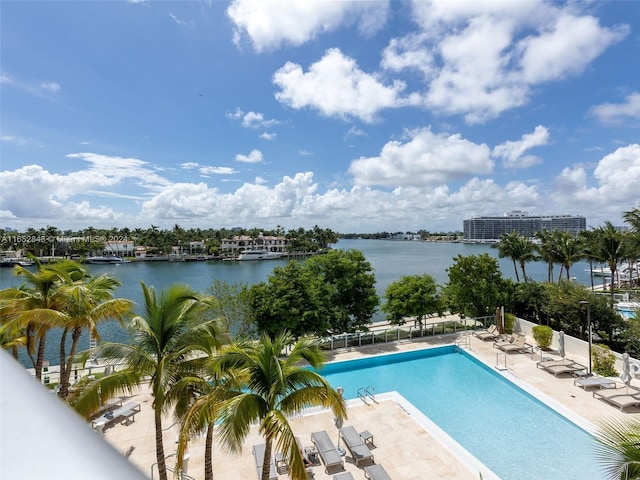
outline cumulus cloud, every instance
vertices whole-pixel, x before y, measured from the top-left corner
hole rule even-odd
[[[261,138],[268,141],[275,139],[277,136],[277,134],[275,133],[264,132],[260,135],[260,139]]]
[[[384,25],[388,12],[388,1],[364,2],[339,2],[319,0],[291,1],[287,0],[234,0],[227,9],[227,14],[235,26],[233,42],[239,46],[244,39],[248,40],[257,52],[275,49],[285,45],[301,45],[321,34],[333,31],[343,26],[357,24],[359,30],[365,35],[372,35]]]
[[[259,163],[263,162],[263,155],[261,151],[254,148],[248,155],[241,154],[237,154],[235,158],[236,161],[244,163]]]
[[[358,118],[366,122],[373,122],[381,109],[409,104],[412,100],[402,99],[400,95],[406,86],[401,82],[395,82],[389,86],[380,83],[375,76],[366,73],[359,68],[355,60],[346,56],[337,48],[326,50],[322,59],[310,66],[306,73],[300,65],[289,61],[273,75],[273,82],[281,89],[276,94],[276,99],[285,105],[295,109],[309,108],[317,110],[326,117]]]
[[[477,175],[483,175],[491,172],[494,165],[490,157],[490,151],[487,145],[474,143],[462,138],[459,134],[452,135],[433,133],[429,127],[407,132],[408,142],[391,141],[384,145],[379,156],[359,159],[352,162],[349,171],[354,177],[354,184],[368,186],[377,185],[389,187],[434,185]]]
[[[524,155],[528,150],[535,147],[548,144],[549,140],[549,131],[543,126],[540,125],[535,128],[533,133],[523,135],[519,141],[507,141],[493,148],[493,155],[504,160],[502,165],[506,168],[511,168],[515,169],[522,168],[527,168],[542,162],[541,158],[531,155]]]
[[[607,103],[595,106],[591,110],[591,114],[595,116],[598,120],[605,124],[618,124],[628,119],[636,120],[640,120],[640,93],[636,92],[633,92],[625,98],[624,102],[619,104]]]
[[[629,28],[625,25],[608,28],[601,26],[596,18],[579,12],[575,5],[561,7],[554,3],[545,1],[511,2],[480,1],[471,3],[436,0],[413,2],[413,12],[419,30],[391,40],[384,51],[381,66],[389,71],[414,70],[420,72],[424,78],[423,102],[427,108],[450,115],[463,115],[468,124],[482,123],[499,116],[502,112],[529,103],[534,87],[544,82],[557,81],[580,73],[605,50],[628,35]]]

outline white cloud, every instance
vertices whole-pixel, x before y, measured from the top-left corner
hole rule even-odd
[[[392,39],[383,53],[381,68],[396,72],[407,69],[421,72],[425,83],[422,95],[425,107],[450,115],[463,115],[468,124],[482,123],[499,116],[502,112],[529,103],[534,87],[544,82],[555,81],[579,74],[608,47],[624,38],[629,30],[626,25],[609,28],[601,26],[595,17],[580,14],[578,4],[572,4],[561,8],[554,3],[542,1],[512,2],[480,1],[470,2],[434,1],[413,1],[413,12],[420,31],[407,33],[404,37]]]
[[[43,82],[40,84],[40,88],[46,91],[53,92],[51,93],[56,93],[61,90],[61,86],[56,82]]]
[[[388,1],[364,2],[351,2],[315,0],[296,1],[284,0],[234,0],[228,8],[227,13],[235,25],[234,41],[238,46],[246,37],[257,52],[275,49],[285,45],[301,45],[323,33],[331,32],[342,26],[348,26],[356,23],[363,34],[372,35],[384,25],[388,12]]]
[[[231,167],[214,167],[208,166],[199,168],[199,172],[205,175],[215,174],[216,175],[229,175],[233,174],[238,173],[236,170]]]
[[[348,130],[343,137],[344,140],[347,140],[351,138],[363,136],[368,136],[366,132],[358,127],[352,126]]]
[[[395,82],[390,86],[386,86],[378,81],[375,77],[360,70],[354,60],[346,56],[337,48],[326,50],[323,58],[310,66],[309,70],[305,73],[300,65],[288,62],[273,75],[273,82],[281,89],[276,94],[276,99],[287,106],[297,109],[310,108],[318,110],[321,114],[329,117],[350,118],[358,118],[366,122],[373,122],[381,109],[397,107],[408,104],[409,100],[401,99],[400,94],[406,86],[401,82]]]
[[[268,141],[275,139],[277,136],[277,134],[276,133],[272,133],[264,132],[260,135],[260,139],[261,138]]]
[[[431,186],[476,175],[482,175],[491,173],[493,166],[488,146],[484,144],[476,144],[464,139],[460,135],[434,134],[429,127],[408,132],[409,140],[405,143],[392,141],[385,144],[378,157],[361,158],[352,162],[349,171],[354,177],[354,184],[367,186],[376,185],[389,187],[408,186],[420,187]]]
[[[16,145],[27,145],[28,143],[25,139],[11,135],[4,135],[0,136],[0,141]]]
[[[522,52],[521,63],[524,80],[530,83],[538,83],[559,79],[582,72],[587,65],[597,57],[612,44],[620,41],[628,34],[628,27],[619,27],[613,30],[601,27],[597,19],[590,16],[583,16],[579,17],[568,13],[564,13],[555,19],[555,23],[546,25],[546,30],[541,30],[538,36],[529,36],[520,42],[519,48]]]
[[[194,169],[199,167],[199,164],[195,162],[185,162],[181,164],[180,163],[181,168],[188,170]]]
[[[525,155],[525,152],[532,148],[543,145],[547,145],[549,141],[549,131],[543,126],[540,125],[535,128],[533,133],[523,135],[519,141],[507,141],[495,147],[493,151],[493,155],[503,159],[503,167],[510,168],[516,169],[521,168],[528,168],[543,161],[539,158],[532,155]]]
[[[603,124],[617,124],[627,119],[640,119],[640,93],[636,92],[633,92],[625,98],[624,102],[619,104],[607,103],[595,106],[591,109],[591,113],[600,120]]]
[[[261,151],[254,148],[248,155],[241,154],[237,154],[235,158],[236,161],[246,163],[259,163],[263,162],[263,155]]]

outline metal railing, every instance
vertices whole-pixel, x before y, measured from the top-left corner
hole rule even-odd
[[[375,398],[375,390],[374,386],[369,386],[367,387],[362,387],[357,390],[357,396],[367,405],[369,404],[367,400],[368,399],[375,403],[378,403]]]
[[[461,332],[472,332],[479,329],[483,329],[495,321],[495,317],[493,315],[480,317],[456,319],[445,319],[437,322],[429,318],[429,323],[418,325],[400,325],[382,329],[374,329],[366,332],[344,333],[322,338],[318,341],[320,348],[331,350],[343,348],[356,347],[428,337],[435,337],[441,335],[457,334]]]

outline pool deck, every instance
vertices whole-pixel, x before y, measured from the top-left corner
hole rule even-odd
[[[465,480],[479,477],[478,471],[453,450],[445,447],[436,433],[427,431],[408,410],[392,399],[384,399],[383,392],[377,392],[378,403],[369,402],[367,406],[360,400],[351,400],[348,404],[348,418],[344,425],[352,425],[360,432],[368,429],[373,435],[375,462],[384,466],[391,478],[409,480],[425,478],[426,471],[430,479]],[[593,397],[592,392],[574,385],[574,377],[567,375],[557,377],[535,366],[541,356],[540,351],[532,354],[514,353],[506,355],[506,373],[541,393],[570,413],[594,425],[604,418],[631,418],[640,411],[637,407],[629,407],[625,414],[615,407]],[[130,425],[118,424],[105,429],[104,438],[150,478],[158,478],[155,453],[155,436],[150,394],[143,387],[140,392],[125,400],[141,403],[141,410]],[[265,442],[253,427],[245,442],[242,453],[238,455],[225,452],[215,442],[213,457],[214,478],[221,480],[258,479],[251,446]],[[448,335],[439,337],[403,341],[337,351],[330,356],[329,361],[344,360],[388,353],[406,351],[453,343],[458,336]],[[293,430],[299,437],[303,446],[312,446],[310,436],[313,431],[326,430],[336,445],[339,438],[330,411],[306,414],[290,420]],[[494,368],[498,358],[501,368],[505,361],[504,356],[498,356],[492,341],[485,341],[470,335],[470,347],[464,349]],[[197,479],[203,478],[204,453],[204,438],[196,438],[190,443],[187,474]],[[165,454],[169,456],[166,464],[173,466],[178,431],[172,419],[166,418],[164,422]],[[355,479],[365,479],[363,464],[358,468],[348,454],[344,458],[345,470],[352,472]],[[314,478],[320,480],[331,479],[339,470],[326,474],[323,465],[313,467]],[[570,358],[586,366],[588,359],[567,353]],[[553,352],[544,352],[545,357],[560,358]],[[531,439],[531,448],[535,448],[535,442],[545,439]],[[282,473],[280,479],[289,479],[288,474]],[[615,365],[620,372],[621,365]]]

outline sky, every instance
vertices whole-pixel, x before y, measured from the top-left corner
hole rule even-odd
[[[317,226],[341,233],[462,230],[463,219],[518,210],[544,215],[565,214],[585,216],[589,227],[608,221],[622,225],[622,213],[640,207],[640,1],[473,1],[451,0],[389,1],[260,0],[202,1],[1,1],[0,8],[0,227],[21,230],[54,226],[62,229],[148,227],[297,229]]]

